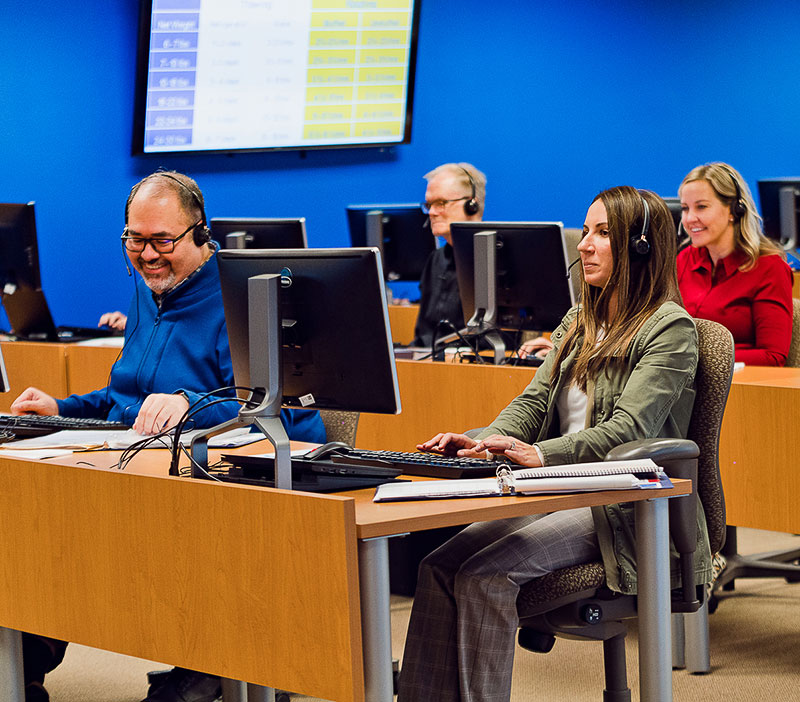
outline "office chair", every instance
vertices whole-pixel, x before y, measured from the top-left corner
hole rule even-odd
[[[605,457],[610,460],[650,457],[673,477],[692,477],[696,489],[692,495],[670,500],[670,532],[673,543],[681,556],[683,583],[681,590],[673,592],[673,628],[691,612],[691,623],[696,629],[707,632],[706,586],[695,584],[692,563],[695,540],[696,499],[692,496],[698,493],[705,513],[712,554],[723,546],[725,534],[725,507],[718,465],[718,449],[720,429],[733,371],[734,349],[732,336],[726,328],[714,322],[698,319],[699,357],[696,381],[696,400],[686,440],[658,439],[634,441],[615,448]],[[626,619],[636,617],[636,597],[613,592],[605,587],[605,571],[601,561],[559,570],[525,584],[521,589],[516,603],[520,617],[519,644],[529,650],[546,653],[552,648],[556,636],[603,641],[606,687],[603,702],[630,702],[631,696],[627,683],[625,656]]]
[[[709,611],[713,613],[720,602],[716,594],[720,590],[732,592],[735,588],[735,579],[743,578],[781,577],[790,582],[800,582],[800,565],[796,564],[800,557],[800,548],[791,550],[767,552],[745,556],[738,554],[736,526],[727,526],[726,531],[726,541],[721,553],[727,561],[724,568],[714,583],[711,597],[709,601]],[[800,367],[800,298],[793,300],[793,313],[792,336],[789,353],[787,357],[787,367]]]
[[[583,233],[582,229],[574,228],[563,228],[564,235],[567,253],[568,263],[570,264],[580,257],[577,247],[583,237]],[[576,265],[571,268],[569,273],[576,300],[576,303],[580,301],[582,286],[581,274],[579,265]]]
[[[357,412],[334,410],[320,410],[320,416],[326,429],[327,441],[340,441],[352,447],[355,446],[357,427],[360,414]]]

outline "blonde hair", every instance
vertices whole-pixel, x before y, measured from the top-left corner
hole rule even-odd
[[[553,377],[575,345],[581,344],[569,372],[570,377],[585,391],[588,379],[593,379],[614,364],[622,364],[629,346],[644,323],[664,302],[673,301],[682,304],[677,278],[676,261],[676,240],[673,219],[665,202],[657,194],[627,186],[620,186],[600,192],[593,201],[602,200],[606,210],[613,262],[613,269],[609,280],[602,288],[589,285],[582,276],[582,304],[559,349],[553,367]],[[639,239],[644,230],[650,251],[644,255],[631,252],[631,237]],[[611,301],[615,296],[617,301],[612,317]],[[649,210],[649,225],[645,227],[646,209]]]
[[[782,248],[763,234],[761,218],[754,203],[749,187],[739,172],[727,163],[721,162],[712,162],[693,168],[683,180],[678,190],[679,194],[687,183],[702,180],[709,184],[717,197],[733,214],[734,242],[735,249],[744,253],[746,260],[738,269],[742,271],[751,270],[757,263],[760,255],[781,255],[785,260],[785,253]],[[737,213],[737,201],[744,211],[741,215]]]

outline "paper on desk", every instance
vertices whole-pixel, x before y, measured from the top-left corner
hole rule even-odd
[[[74,452],[70,449],[55,448],[45,449],[10,450],[0,446],[0,458],[9,457],[23,458],[39,460],[72,454]]]
[[[42,436],[10,442],[3,445],[12,450],[68,449],[76,450],[125,449],[136,443],[153,437],[146,436],[130,430],[65,430]],[[251,433],[248,427],[238,427],[210,438],[208,444],[212,448],[224,448],[245,445],[265,438],[263,434],[257,432]],[[181,432],[181,443],[188,445],[194,436],[204,430],[193,430]],[[149,447],[171,447],[171,437],[166,436],[153,441]]]

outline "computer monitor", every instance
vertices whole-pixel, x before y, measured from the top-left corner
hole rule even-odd
[[[33,201],[25,204],[0,203],[0,289],[10,291],[11,287],[24,285],[36,289],[41,288],[34,206]]]
[[[568,269],[568,255],[562,224],[558,222],[462,222],[450,224],[459,287],[468,333],[490,333],[494,329],[546,331],[555,329],[576,299]],[[496,363],[502,358],[504,351],[493,342]]]
[[[423,212],[419,203],[409,204],[350,205],[346,209],[351,245],[355,247],[377,247],[381,252],[383,263],[384,277],[386,281],[419,281],[429,256],[436,247],[436,241],[431,231],[427,216]]]
[[[2,349],[0,349],[0,392],[7,392],[10,390],[10,386],[5,365],[3,360]]]
[[[778,178],[758,180],[758,189],[763,227],[766,236],[781,243],[786,250],[796,250],[798,246],[798,230],[800,230],[800,209],[798,205],[800,198],[800,178]]]
[[[279,350],[282,373],[282,401],[284,405],[299,408],[341,410],[393,414],[399,413],[400,403],[388,316],[378,251],[367,248],[223,251],[218,254],[223,301],[236,382],[238,386],[263,387],[265,380],[251,375],[250,355],[253,351],[248,308],[248,281],[255,276],[273,274],[281,276],[279,307],[282,338],[280,346],[274,339],[260,339],[257,352],[263,355],[272,344]]]
[[[678,235],[680,227],[682,216],[681,202],[679,197],[663,197],[664,202],[666,203],[675,225],[676,236]]]
[[[307,248],[307,238],[304,217],[298,218],[212,218],[209,223],[213,239],[224,249],[270,249]]]

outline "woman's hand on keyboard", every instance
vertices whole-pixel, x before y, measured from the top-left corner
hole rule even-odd
[[[535,447],[511,436],[495,434],[485,438],[476,444],[472,451],[479,453],[484,453],[488,451],[493,457],[504,456],[519,465],[530,467],[542,467],[542,461]]]
[[[11,405],[11,414],[16,415],[28,414],[49,415],[58,415],[58,407],[55,399],[37,388],[29,387],[18,396]]]
[[[417,449],[421,451],[436,453],[441,455],[454,456],[474,456],[485,458],[485,452],[479,455],[472,452],[471,449],[478,443],[473,439],[463,434],[449,433],[440,433],[429,440],[421,444],[417,445]]]

